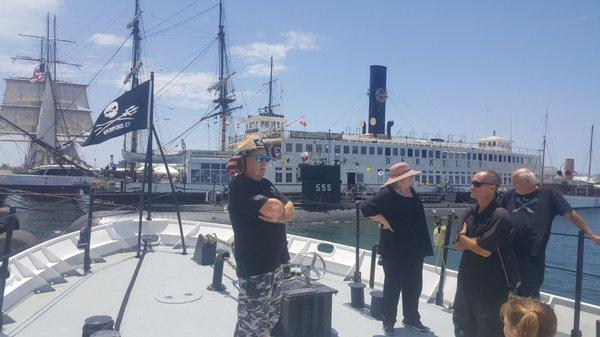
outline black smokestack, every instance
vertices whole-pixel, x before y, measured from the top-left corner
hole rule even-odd
[[[369,108],[368,130],[370,134],[384,134],[386,125],[385,120],[385,104],[387,97],[386,80],[387,74],[387,67],[378,65],[370,65]]]
[[[386,134],[387,134],[389,138],[392,138],[391,129],[394,124],[394,121],[388,121],[387,123],[387,127]]]

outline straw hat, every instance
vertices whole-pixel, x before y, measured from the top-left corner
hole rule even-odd
[[[421,171],[412,170],[408,164],[403,162],[393,164],[390,169],[390,176],[388,180],[384,184],[384,186],[387,186],[401,180],[421,173]]]
[[[258,135],[248,135],[237,144],[235,151],[239,154],[246,154],[256,149],[262,148],[266,149],[268,147],[267,146]]]

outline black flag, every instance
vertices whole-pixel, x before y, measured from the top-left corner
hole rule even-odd
[[[132,131],[148,128],[148,118],[150,91],[151,85],[150,81],[147,81],[120,96],[107,105],[97,119],[89,136],[81,146],[85,146],[99,144],[115,137],[120,136]]]

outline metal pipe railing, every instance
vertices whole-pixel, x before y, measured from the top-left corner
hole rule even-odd
[[[369,284],[369,288],[373,289],[374,287],[374,282],[376,266],[376,262],[378,250],[378,244],[374,244],[372,247],[371,254],[370,271]]]
[[[435,304],[439,306],[443,306],[444,292],[444,286],[446,275],[446,265],[448,254],[448,247],[450,243],[450,239],[452,227],[452,224],[456,217],[454,210],[450,210],[452,211],[448,214],[447,223],[444,241],[444,245],[442,255],[442,260],[440,273],[440,277],[436,294],[435,300]]]
[[[6,222],[6,237],[5,241],[3,254],[2,265],[0,269],[0,330],[1,332],[4,322],[4,313],[3,309],[4,295],[6,285],[6,281],[9,276],[9,271],[8,267],[11,250],[11,246],[13,233],[13,228],[15,223],[16,211],[16,207],[10,207],[9,216]]]
[[[90,272],[91,266],[90,250],[91,246],[91,236],[93,217],[94,202],[94,198],[95,190],[91,189],[89,198],[88,219],[85,230],[85,245],[83,265],[84,265],[84,274],[88,274]]]
[[[571,337],[581,337],[582,335],[580,328],[580,321],[581,299],[582,295],[583,263],[585,239],[584,232],[580,230],[578,234],[577,259],[575,293],[574,316],[573,330],[572,328],[571,333]]]

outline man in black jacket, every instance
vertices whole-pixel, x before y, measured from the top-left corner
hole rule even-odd
[[[496,200],[496,194],[500,181],[498,174],[490,170],[476,172],[471,181],[471,195],[478,203],[474,210],[467,212],[464,223],[455,240],[455,248],[463,251],[459,269],[457,289],[454,304],[453,318],[456,337],[503,337],[503,327],[499,314],[501,305],[507,300],[510,288],[518,277],[514,276],[517,268],[511,245],[511,235],[512,227],[507,211],[499,206]]]
[[[290,258],[287,247],[285,223],[291,221],[294,216],[293,204],[264,177],[267,165],[271,159],[267,154],[265,145],[259,137],[249,136],[237,146],[239,166],[236,167],[237,173],[232,180],[229,187],[229,201],[228,206],[230,219],[234,232],[236,271],[239,280],[238,319],[234,337],[258,337],[269,336],[279,319],[281,308],[283,273],[282,265],[288,262]]]
[[[397,163],[390,168],[390,177],[378,193],[369,200],[362,203],[361,208],[363,215],[368,217],[380,223],[380,238],[379,249],[385,274],[382,305],[383,327],[385,335],[395,335],[394,325],[396,321],[397,309],[400,294],[402,291],[403,324],[416,330],[424,332],[430,329],[421,323],[418,305],[422,287],[422,270],[424,257],[433,254],[422,203],[412,187],[414,176],[421,172],[410,169],[409,165],[405,163]]]

